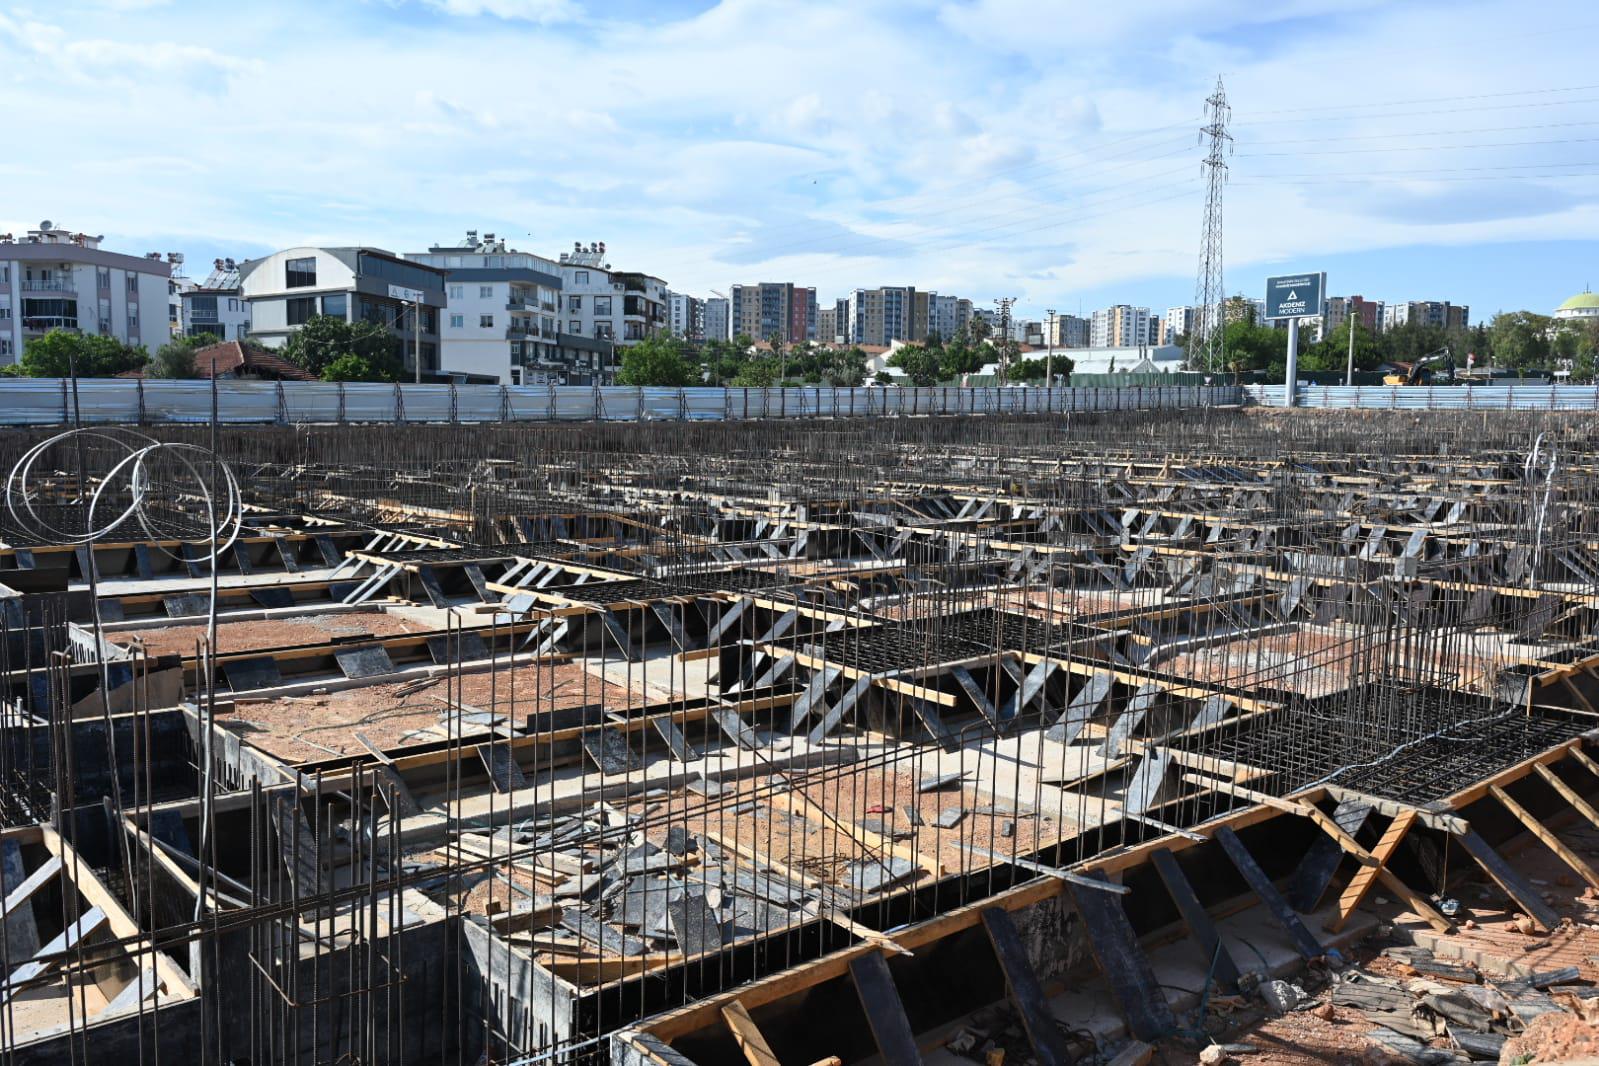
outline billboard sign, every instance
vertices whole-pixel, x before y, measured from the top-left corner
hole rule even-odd
[[[1325,272],[1268,277],[1264,316],[1267,320],[1318,317],[1323,313],[1326,284]]]
[[[426,294],[421,290],[395,285],[391,283],[388,287],[388,293],[391,298],[398,300],[415,303],[422,303]]]

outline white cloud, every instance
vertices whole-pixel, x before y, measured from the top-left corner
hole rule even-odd
[[[450,15],[469,17],[488,15],[507,20],[518,20],[546,24],[574,21],[581,17],[583,11],[571,0],[424,0],[428,6]]]

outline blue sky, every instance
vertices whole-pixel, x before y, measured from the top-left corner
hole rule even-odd
[[[1226,197],[1227,289],[1258,295],[1269,272],[1326,269],[1333,294],[1468,302],[1476,319],[1503,307],[1545,310],[1599,277],[1599,74],[1589,74],[1599,17],[1589,4],[1295,0],[1127,0],[1115,5],[1036,0],[665,0],[331,0],[244,5],[155,0],[25,0],[0,7],[0,113],[7,115],[6,152],[0,156],[0,231],[22,231],[43,219],[100,234],[122,251],[184,251],[195,274],[215,256],[246,257],[297,243],[361,243],[412,252],[478,228],[544,254],[603,239],[616,267],[651,271],[700,296],[736,283],[783,279],[816,286],[825,301],[856,287],[906,283],[987,301],[1010,294],[1028,316],[1127,302],[1155,307],[1192,302],[1203,196],[1196,134],[1204,99],[1220,73],[1233,106],[1236,143]]]

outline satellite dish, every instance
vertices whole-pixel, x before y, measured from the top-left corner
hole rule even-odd
[[[42,221],[40,225],[41,230],[49,230],[53,228],[53,223],[47,219]]]

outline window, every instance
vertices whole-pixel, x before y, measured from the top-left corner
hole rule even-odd
[[[459,300],[464,298],[464,285],[458,284],[453,284],[449,286],[449,291],[448,295],[450,299]]]
[[[126,284],[128,295],[136,295],[138,291],[138,275],[133,272],[129,272],[126,276]]]
[[[606,296],[596,296],[594,302],[594,314],[597,316],[610,316],[612,313],[612,297]]]
[[[317,302],[314,297],[302,297],[298,298],[290,298],[285,301],[286,307],[286,321],[289,326],[303,325],[316,314]]]
[[[480,317],[480,328],[488,329],[492,329],[494,324],[494,316],[491,314],[482,314]]]
[[[207,312],[214,318],[217,311],[217,298],[213,296],[205,296],[197,295],[190,298],[191,310],[195,312]]]
[[[127,317],[130,327],[137,325],[139,318],[139,305],[136,302],[127,304]]]
[[[228,298],[228,311],[233,312],[237,312],[239,309],[239,300],[235,298]]]
[[[11,308],[8,306],[0,306],[0,321],[9,321],[11,317]]]
[[[573,295],[568,297],[568,308],[569,312],[580,312],[582,309],[582,296]]]
[[[12,340],[0,337],[0,356],[5,356],[9,357],[12,353]]]
[[[449,320],[450,328],[455,329],[464,328],[464,314],[451,314]]]
[[[340,293],[322,297],[322,314],[344,320],[347,314],[348,298],[346,294]]]
[[[315,257],[305,257],[285,260],[286,275],[285,286],[289,288],[302,287],[313,287],[317,284],[316,273],[316,262]]]
[[[589,273],[586,271],[577,271],[574,275],[574,284],[581,285],[589,285]]]
[[[479,285],[479,294],[481,299],[489,299],[493,297],[494,293],[492,285]]]
[[[111,272],[109,268],[97,268],[97,288],[102,291],[108,291],[111,287]]]
[[[580,336],[582,332],[581,327],[581,322],[578,320],[569,320],[569,333]]]
[[[9,283],[9,265],[0,264],[0,284]]]
[[[523,384],[521,368],[512,367],[510,370],[510,383],[515,386],[519,386]]]
[[[597,339],[604,339],[608,340],[613,338],[612,327],[610,323],[602,322],[595,323],[595,332],[594,334]]]

